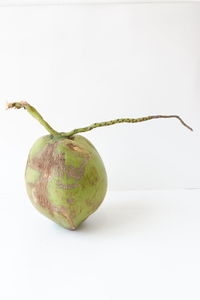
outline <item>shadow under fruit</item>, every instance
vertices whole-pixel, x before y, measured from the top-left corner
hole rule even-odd
[[[49,134],[38,139],[34,144],[30,150],[26,166],[25,177],[26,186],[29,197],[32,203],[41,213],[60,225],[67,229],[74,230],[91,214],[97,209],[102,202],[105,196],[107,188],[107,177],[105,168],[102,159],[95,148],[90,141],[77,133],[89,131],[98,127],[111,125],[124,122],[133,123],[162,118],[177,118],[183,125],[192,130],[178,115],[157,115],[134,119],[127,118],[114,120],[106,122],[96,123],[86,127],[73,130],[67,133],[55,131],[42,117],[35,108],[26,102],[15,102],[8,104],[7,108],[24,108],[46,128]]]

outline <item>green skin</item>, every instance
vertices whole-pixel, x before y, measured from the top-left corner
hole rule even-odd
[[[55,137],[48,135],[38,139],[34,144],[29,153],[26,169],[25,176],[27,191],[33,205],[43,214],[60,225],[68,229],[73,230],[77,228],[85,219],[97,209],[102,202],[105,196],[107,188],[107,177],[104,165],[96,149],[87,139],[80,135],[77,135],[70,139],[65,137]]]
[[[62,132],[60,133],[53,129],[43,118],[36,109],[26,102],[15,102],[8,104],[8,108],[25,109],[44,126],[50,134],[42,137],[37,140],[31,149],[28,158],[25,175],[27,191],[32,203],[41,213],[60,225],[67,229],[74,230],[91,214],[97,209],[102,202],[105,196],[107,188],[107,177],[104,165],[96,149],[87,139],[77,133],[86,132],[98,127],[104,126],[108,126],[119,123],[136,123],[161,118],[176,118],[188,129],[192,130],[178,115],[156,115],[139,118],[126,118],[93,124],[89,126],[72,130],[66,133]]]

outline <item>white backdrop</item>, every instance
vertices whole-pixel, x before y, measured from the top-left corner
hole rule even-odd
[[[157,3],[139,4],[64,5],[0,7],[0,126],[1,130],[0,147],[1,166],[0,177],[0,234],[1,238],[0,257],[0,298],[4,300],[53,300],[57,299],[88,300],[180,300],[200,300],[199,280],[200,260],[200,179],[199,175],[200,159],[200,3]],[[154,120],[138,124],[123,124],[97,129],[84,134],[96,146],[104,161],[108,174],[109,190],[101,207],[74,232],[65,230],[40,214],[32,207],[25,190],[24,172],[28,151],[35,140],[47,132],[25,111],[4,111],[5,102],[26,100],[36,107],[52,126],[59,131],[66,131],[96,122],[123,117],[138,117],[153,114],[178,114],[195,129],[193,133],[186,129],[176,120]],[[25,0],[14,2],[30,4],[37,1]],[[48,1],[37,0],[41,4]],[[15,0],[5,2],[11,4]],[[1,5],[6,1],[0,0]]]
[[[195,3],[176,4],[98,5],[37,6],[29,7],[0,7],[0,60],[1,106],[0,125],[3,130],[3,153],[10,153],[9,159],[12,163],[15,177],[22,176],[28,151],[35,139],[44,134],[44,129],[23,111],[4,112],[4,105],[6,101],[26,100],[36,107],[57,130],[66,131],[95,122],[124,117],[138,117],[153,114],[178,114],[195,129],[194,134],[180,125],[177,120],[155,120],[136,125],[124,124],[98,129],[84,135],[94,143],[106,165],[110,190],[121,190],[167,188],[198,188],[200,184],[199,174],[200,164],[200,137],[199,133],[200,125],[200,34],[200,3]]]
[[[46,5],[53,5],[74,4],[123,4],[128,4],[132,3],[136,4],[141,3],[145,4],[148,3],[178,3],[187,3],[200,2],[197,0],[198,1],[190,0],[178,0],[174,1],[168,0],[140,0],[0,0],[0,6],[21,6]]]

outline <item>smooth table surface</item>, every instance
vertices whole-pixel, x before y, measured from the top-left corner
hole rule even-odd
[[[0,249],[0,298],[4,300],[24,299],[35,300],[55,299],[86,300],[147,299],[157,300],[200,299],[200,190],[175,190],[171,191],[148,191],[108,192],[105,200],[101,207],[81,225],[77,231],[67,231],[41,215],[33,208],[24,191],[20,197],[16,197],[14,191],[10,191],[6,194],[1,194],[0,227],[1,244]]]

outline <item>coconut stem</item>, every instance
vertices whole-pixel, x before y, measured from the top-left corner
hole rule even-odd
[[[66,133],[62,133],[62,136],[69,137],[74,135],[75,134],[83,132],[86,132],[98,127],[107,126],[119,123],[134,123],[146,121],[154,119],[163,118],[176,118],[187,128],[192,131],[194,130],[186,124],[178,115],[151,115],[153,116],[149,116],[140,118],[132,119],[134,118],[125,118],[113,120],[105,122],[95,123],[89,126],[72,130],[72,131]]]
[[[22,108],[26,109],[29,113],[41,123],[51,135],[60,135],[64,137],[70,137],[77,133],[86,132],[98,127],[113,125],[119,123],[136,123],[150,120],[154,119],[165,118],[175,118],[179,120],[182,124],[184,126],[190,130],[193,131],[193,129],[185,123],[182,119],[182,118],[177,115],[154,115],[145,117],[137,118],[125,118],[117,119],[109,121],[91,124],[91,125],[86,127],[75,129],[71,131],[66,133],[64,132],[60,133],[54,130],[42,117],[36,109],[26,102],[12,102],[14,103],[9,103],[7,104],[7,108],[14,108],[18,109]]]
[[[55,135],[59,135],[59,133],[52,128],[43,118],[36,109],[26,102],[15,102],[11,103],[8,103],[7,105],[7,109],[13,108],[18,109],[23,108],[27,110],[31,115],[41,123],[50,134]]]

